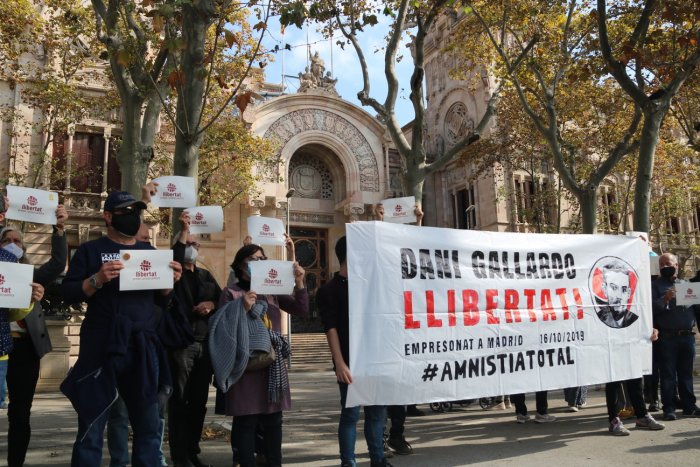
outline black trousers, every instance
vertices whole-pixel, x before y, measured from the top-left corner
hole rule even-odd
[[[274,412],[276,413],[239,416],[233,416],[231,442],[232,449],[236,454],[240,467],[255,467],[256,435],[262,427],[264,447],[264,453],[267,459],[267,465],[271,467],[282,466],[282,454],[281,450],[282,440],[282,428],[283,412]]]
[[[390,437],[398,437],[403,436],[405,430],[406,410],[406,405],[393,405],[391,406],[387,406],[387,414],[391,422],[389,433]]]
[[[642,378],[637,378],[624,381],[606,383],[605,390],[607,408],[609,421],[611,421],[618,417],[618,406],[619,390],[621,385],[625,385],[630,399],[629,401],[634,409],[636,418],[645,418],[647,411],[644,400],[642,385]]]
[[[170,368],[173,380],[173,392],[168,402],[168,427],[170,452],[173,461],[181,462],[201,452],[199,444],[207,410],[206,406],[213,373],[208,350],[208,343],[204,342],[195,342],[186,348],[181,350],[171,351],[169,357]]]
[[[540,391],[535,393],[536,403],[536,409],[537,413],[543,415],[547,414],[548,410],[548,391]],[[525,402],[525,394],[524,393],[520,394],[514,394],[509,397],[511,401],[515,407],[516,414],[527,415],[527,408]]]
[[[23,338],[13,338],[13,349],[10,354],[6,379],[10,398],[8,409],[8,448],[7,459],[9,467],[23,466],[31,435],[30,414],[40,370],[40,361],[35,352],[31,339],[27,336]]]

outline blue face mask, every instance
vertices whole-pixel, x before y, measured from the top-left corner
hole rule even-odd
[[[15,256],[18,260],[22,258],[24,252],[22,248],[18,247],[17,245],[13,243],[9,243],[9,244],[2,248],[5,250]]]

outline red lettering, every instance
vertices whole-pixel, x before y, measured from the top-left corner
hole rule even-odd
[[[579,290],[577,288],[573,288],[573,293],[574,299],[577,305],[577,319],[583,319],[584,317],[583,303],[581,297]]]
[[[464,326],[471,326],[475,325],[479,322],[478,303],[478,293],[474,290],[469,289],[462,291],[464,322]]]
[[[456,326],[455,301],[455,290],[447,290],[448,308],[448,326],[452,327]]]
[[[442,327],[442,320],[435,318],[434,303],[434,295],[433,291],[426,291],[427,320],[428,327]]]
[[[498,295],[498,290],[494,289],[486,289],[486,306],[487,324],[500,324],[500,319],[493,314],[493,310],[497,308],[498,304],[496,299]]]
[[[548,289],[543,289],[541,293],[541,309],[544,321],[552,320],[556,320],[556,315],[553,309],[551,298],[551,291]]]
[[[404,299],[405,321],[405,329],[415,329],[420,328],[420,322],[413,319],[412,300],[412,292],[408,291],[404,291]]]
[[[570,319],[569,309],[568,308],[568,304],[566,300],[566,289],[564,288],[560,288],[555,290],[555,292],[558,296],[560,300],[561,306],[562,311],[563,309],[563,319],[566,320]]]
[[[521,322],[521,317],[520,312],[518,308],[519,297],[517,291],[512,289],[506,289],[504,295],[505,307],[505,315],[507,323],[517,322]]]
[[[524,289],[523,292],[527,299],[527,309],[530,320],[530,322],[536,322],[536,315],[534,312],[534,305],[535,289]]]

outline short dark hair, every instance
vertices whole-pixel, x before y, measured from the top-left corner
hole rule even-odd
[[[242,268],[246,259],[254,254],[258,251],[262,252],[263,256],[265,256],[265,252],[261,246],[254,244],[250,244],[244,246],[239,249],[234,258],[234,260],[230,266],[238,280],[242,278],[241,274]]]
[[[338,259],[341,264],[345,262],[347,255],[347,251],[346,236],[342,236],[337,242],[335,246],[335,252]]]

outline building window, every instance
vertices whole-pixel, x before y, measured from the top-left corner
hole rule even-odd
[[[310,154],[295,154],[290,161],[289,166],[289,174],[290,186],[296,190],[295,196],[306,198],[319,199],[333,199],[334,191],[334,183],[332,175],[325,163],[317,156]]]
[[[455,192],[454,197],[455,215],[454,224],[455,228],[462,229],[474,229],[477,227],[475,189],[473,185],[471,185],[466,188]]]
[[[104,163],[105,146],[106,140],[102,134],[79,132],[75,132],[72,138],[73,146],[71,161],[70,190],[74,192],[89,193],[102,193],[105,172]],[[53,159],[52,186],[60,190],[66,190],[67,173],[67,154],[69,147],[69,136],[65,135],[62,141],[55,141],[53,147]],[[121,189],[121,173],[119,169],[114,148],[110,144],[109,149],[106,187],[108,191]]]
[[[603,187],[604,191],[601,197],[601,206],[603,210],[603,220],[608,223],[603,227],[608,230],[617,231],[620,223],[620,215],[618,211],[619,207],[617,201],[616,193],[611,188]]]
[[[547,180],[542,178],[536,183],[529,177],[526,178],[516,177],[514,181],[515,191],[515,214],[518,223],[537,225],[551,225],[553,218],[553,205],[555,197],[551,190],[550,184]]]

